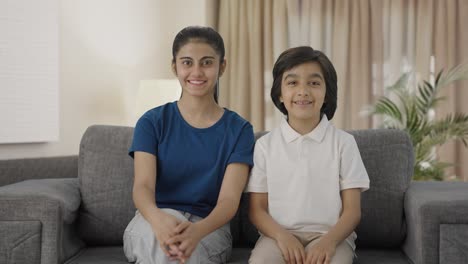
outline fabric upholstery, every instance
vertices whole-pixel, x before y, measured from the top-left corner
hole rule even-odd
[[[123,248],[119,246],[114,247],[89,247],[82,250],[72,258],[65,262],[65,264],[127,264],[129,263],[123,253]]]
[[[71,224],[75,219],[81,201],[79,188],[77,179],[69,178],[71,179],[51,179],[29,180],[23,181],[21,182],[0,187],[0,193],[2,196],[13,197],[46,197],[58,202],[59,202],[62,210],[62,217],[65,223]]]
[[[440,254],[439,258],[441,263],[468,263],[468,224],[440,224],[440,243],[439,250]]]
[[[79,164],[78,171],[82,201],[78,223],[79,233],[84,241],[90,245],[104,245],[109,246],[122,244],[122,238],[125,228],[135,213],[135,208],[132,199],[133,171],[133,160],[127,153],[132,139],[133,128],[127,127],[101,126],[91,126],[85,132],[80,145]]]
[[[390,248],[399,246],[405,237],[406,229],[404,218],[404,210],[403,205],[405,193],[411,180],[413,173],[413,165],[414,161],[412,145],[408,135],[400,130],[376,129],[372,130],[349,131],[355,137],[363,161],[370,179],[370,189],[362,194],[361,207],[362,205],[362,214],[361,221],[356,230],[358,238],[355,244],[359,247],[383,247]]]
[[[17,159],[7,160],[0,160],[0,186],[2,186],[30,179],[64,178],[77,178],[78,169],[77,171],[78,163],[78,156],[73,156],[56,157],[38,158]]]
[[[411,263],[401,250],[398,249],[394,250],[372,249],[360,249],[358,248],[356,252],[356,257],[353,264],[407,264]]]
[[[3,242],[0,246],[0,263],[22,263],[39,264],[41,259],[40,253],[41,251],[41,223],[38,221],[4,221],[0,223],[0,236]]]
[[[51,179],[31,180],[25,181],[10,185],[0,187],[0,227],[2,222],[11,221],[37,221],[41,223],[40,250],[40,255],[41,263],[47,263],[54,264],[69,258],[77,252],[84,245],[77,237],[72,226],[74,220],[80,203],[80,197],[77,178],[73,179]],[[19,263],[30,263],[28,262],[16,262]]]
[[[438,264],[441,257],[439,244],[442,238],[444,241],[441,246],[447,245],[447,235],[454,232],[452,228],[446,228],[441,230],[441,225],[446,224],[450,224],[457,225],[459,229],[468,224],[468,182],[412,182],[405,198],[405,206],[406,220],[408,227],[408,234],[403,246],[405,252],[415,263],[434,264]],[[453,254],[463,254],[468,255],[468,248],[461,248],[461,253],[443,253],[442,256],[449,258]],[[466,245],[466,242],[457,246]],[[464,229],[464,233],[468,232]]]

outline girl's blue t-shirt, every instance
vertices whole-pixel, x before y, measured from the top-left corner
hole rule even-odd
[[[234,112],[226,109],[221,119],[209,128],[194,128],[185,121],[180,113],[176,101],[155,108],[147,112],[138,120],[134,132],[133,141],[128,153],[133,158],[135,151],[146,152],[157,156],[156,199],[158,208],[169,208],[186,212],[205,218],[213,209],[216,204],[227,165],[231,163],[243,163],[253,167],[253,157],[254,137],[252,125]]]

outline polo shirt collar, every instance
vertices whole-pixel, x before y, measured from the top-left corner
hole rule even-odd
[[[317,142],[322,142],[323,139],[325,135],[329,122],[326,116],[327,115],[323,115],[320,122],[319,123],[312,131],[305,135],[303,136],[309,138]],[[283,118],[280,125],[281,131],[284,138],[287,143],[293,142],[295,140],[302,136],[302,135],[295,131],[289,124],[286,119],[287,118]]]

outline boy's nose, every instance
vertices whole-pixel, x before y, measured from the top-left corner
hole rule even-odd
[[[308,89],[304,86],[300,86],[298,91],[298,95],[303,96],[309,96],[310,94]]]

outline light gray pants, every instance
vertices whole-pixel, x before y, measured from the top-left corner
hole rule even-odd
[[[142,215],[137,211],[134,217],[125,230],[123,239],[124,243],[124,252],[129,262],[134,262],[138,264],[175,264],[179,261],[171,261],[166,256],[160,247],[150,225]],[[227,224],[209,234],[202,239],[199,243],[189,259],[186,263],[189,264],[215,264],[226,263],[230,256],[232,248],[232,242],[229,222]],[[161,209],[165,212],[174,216],[183,221],[197,222],[203,218],[188,213],[170,209]]]

